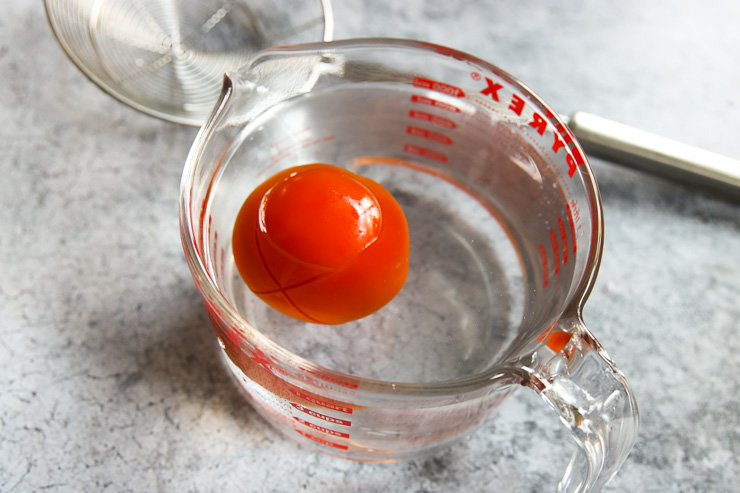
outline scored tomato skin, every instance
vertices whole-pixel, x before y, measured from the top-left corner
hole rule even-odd
[[[393,299],[402,288],[408,273],[409,240],[408,227],[403,211],[391,194],[377,182],[339,167],[325,164],[309,164],[288,169],[274,175],[258,186],[244,202],[235,222],[232,244],[236,266],[249,289],[270,306],[292,317],[309,322],[327,324],[341,324],[364,317],[376,311]]]

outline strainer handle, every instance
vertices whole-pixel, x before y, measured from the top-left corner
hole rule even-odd
[[[564,425],[570,430],[578,446],[556,491],[566,493],[599,492],[620,468],[636,441],[639,421],[637,405],[631,390],[624,376],[608,357],[601,346],[585,327],[578,316],[560,321],[546,337],[523,368],[526,374],[526,385],[536,390],[549,405],[555,409]]]

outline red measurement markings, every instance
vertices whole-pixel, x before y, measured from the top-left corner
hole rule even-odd
[[[568,215],[568,220],[570,224],[571,230],[571,235],[573,239],[573,253],[577,253],[576,232],[578,230],[580,230],[581,226],[575,227],[575,223],[579,222],[580,220],[578,209],[577,209],[575,200],[572,200],[570,204],[566,206],[566,208]]]
[[[321,420],[337,424],[344,426],[351,426],[351,421],[341,419],[330,416],[314,411],[299,404],[291,403],[292,407],[299,411]]]
[[[306,393],[302,392],[299,390],[290,388],[289,391],[298,397],[321,407],[332,410],[349,414],[353,414],[353,409],[347,406],[322,400],[316,397]]]
[[[412,126],[407,126],[407,134],[427,139],[432,141],[438,143],[445,145],[449,145],[453,144],[453,140],[447,136],[442,134],[418,127]]]
[[[419,120],[431,123],[449,129],[453,129],[457,128],[457,124],[453,121],[447,118],[429,113],[421,111],[415,110],[409,110],[409,117]]]
[[[549,232],[552,249],[553,255],[554,275],[559,274],[560,268],[560,262],[559,247],[556,234],[551,228]]]
[[[563,246],[562,250],[563,260],[563,265],[567,264],[569,258],[568,253],[567,238],[566,229],[563,221],[561,217],[558,217],[558,227],[562,244]],[[572,239],[575,241],[575,238]]]
[[[547,254],[545,247],[540,243],[539,250],[542,267],[543,277],[543,287],[547,287],[549,283],[549,279]]]
[[[295,429],[295,431],[301,435],[322,445],[331,447],[343,450],[348,450],[348,446],[335,443],[312,435],[301,430]]]
[[[418,156],[424,157],[430,159],[441,162],[447,162],[448,160],[447,156],[442,153],[433,150],[418,146],[410,144],[404,144],[404,152]]]
[[[218,232],[216,231],[213,235],[213,239],[211,248],[213,252],[218,252]],[[217,278],[220,277],[220,264],[217,260],[214,264],[214,273]],[[218,258],[218,254],[216,254],[216,258]]]
[[[272,372],[272,367],[274,364],[272,360],[267,356],[258,348],[253,348],[251,351],[250,358],[257,364],[261,366],[268,371]]]
[[[334,436],[342,438],[348,438],[351,436],[347,433],[341,432],[322,427],[313,423],[309,422],[297,417],[294,417],[295,420],[303,425],[308,427],[314,430],[318,431]]]
[[[414,86],[427,89],[449,95],[458,98],[466,97],[464,91],[458,87],[443,82],[417,77],[413,81]]]
[[[557,220],[558,226],[558,232],[551,229],[549,231],[550,242],[552,248],[554,275],[559,275],[561,265],[566,265],[569,259],[567,231],[563,219],[559,216]],[[546,248],[541,244],[539,250],[543,271],[543,287],[547,287],[549,280],[549,273],[548,269],[549,265]],[[568,218],[571,228],[571,232],[573,244],[573,252],[576,253],[576,247],[575,230],[572,219],[570,206],[567,206]],[[558,243],[558,234],[561,244]]]
[[[345,387],[351,389],[357,389],[359,385],[354,382],[350,382],[331,377],[309,370],[305,368],[300,368],[303,372],[319,379]]]
[[[411,102],[437,108],[453,113],[459,113],[461,110],[453,105],[427,97],[418,95],[411,95]]]

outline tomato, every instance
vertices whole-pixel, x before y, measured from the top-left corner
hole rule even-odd
[[[408,228],[403,211],[391,194],[377,182],[339,167],[326,164],[309,164],[288,169],[274,175],[258,186],[245,201],[235,221],[232,242],[234,258],[238,271],[250,290],[270,306],[292,317],[312,323],[339,324],[358,319],[377,311],[395,297],[405,282],[408,270],[409,240]]]

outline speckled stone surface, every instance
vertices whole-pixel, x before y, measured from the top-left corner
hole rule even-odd
[[[247,406],[221,366],[211,330],[182,255],[177,224],[177,197],[181,167],[197,130],[145,117],[102,93],[70,63],[52,36],[40,1],[23,0],[0,3],[0,372],[0,491],[355,492],[541,492],[553,489],[573,448],[567,433],[535,393],[520,389],[479,431],[445,453],[423,460],[392,464],[366,464],[344,461],[308,451],[276,434]],[[740,490],[740,205],[593,159],[603,198],[606,221],[606,247],[600,276],[585,311],[586,321],[630,380],[642,412],[641,437],[608,492],[731,492]],[[487,1],[386,1],[336,0],[336,38],[371,36],[409,37],[448,45],[488,60],[520,78],[562,113],[583,110],[740,159],[740,35],[740,4],[732,0],[584,2]]]

